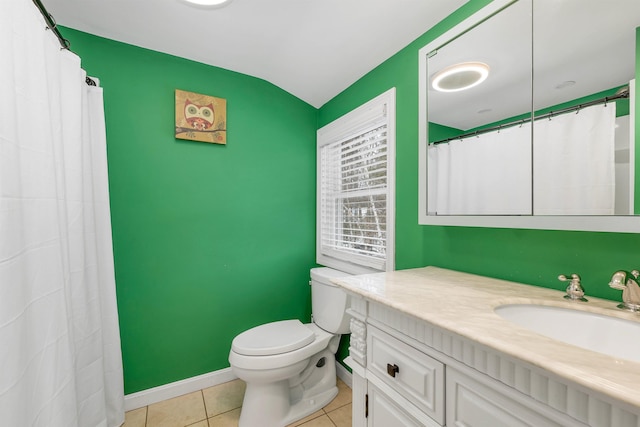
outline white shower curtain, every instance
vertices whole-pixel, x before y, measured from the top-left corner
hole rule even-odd
[[[0,1],[0,196],[0,425],[19,427],[35,426],[66,427],[120,426],[124,420],[122,365],[117,317],[107,180],[106,149],[102,89],[87,86],[79,58],[71,52],[62,50],[34,4],[28,0]]]
[[[551,120],[545,119],[536,121],[534,132],[534,215],[613,215],[615,207],[615,129],[616,103],[610,103],[603,105],[596,105],[573,112],[555,116]]]

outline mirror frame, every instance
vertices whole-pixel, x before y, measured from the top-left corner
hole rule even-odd
[[[428,91],[428,73],[427,62],[429,53],[441,47],[505,8],[520,0],[493,0],[491,3],[435,39],[419,50],[418,88],[419,92],[419,175],[418,225],[462,226],[474,227],[557,230],[607,232],[640,233],[640,216],[536,216],[532,215],[528,216],[488,215],[481,216],[471,215],[460,216],[456,215],[447,216],[427,215],[427,194],[428,190],[427,175],[428,121],[427,95]],[[630,96],[630,128],[635,130],[635,108],[634,97]],[[635,93],[635,89],[632,84],[631,93]]]

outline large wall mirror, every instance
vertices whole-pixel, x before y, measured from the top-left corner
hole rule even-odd
[[[640,232],[640,179],[636,184],[637,141],[635,103],[636,62],[640,60],[636,41],[640,38],[640,2],[635,0],[495,0],[486,7],[420,50],[420,185],[419,222],[424,224],[604,231]]]

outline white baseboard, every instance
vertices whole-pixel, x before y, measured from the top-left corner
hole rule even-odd
[[[223,369],[178,381],[131,394],[125,395],[125,411],[129,411],[162,401],[220,384],[231,381],[237,378],[230,368]]]
[[[337,361],[336,362],[336,373],[337,377],[341,379],[345,384],[349,386],[349,388],[352,388],[352,375],[342,364]]]
[[[237,378],[230,368],[223,369],[156,387],[127,395],[125,397],[125,412],[136,409],[196,391],[234,380]],[[336,374],[341,380],[351,388],[352,386],[352,375],[343,365],[336,361]]]

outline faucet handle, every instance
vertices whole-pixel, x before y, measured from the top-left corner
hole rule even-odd
[[[570,278],[562,274],[558,276],[558,280],[565,282],[566,281],[570,282],[566,289],[566,295],[563,297],[566,299],[584,301],[588,301],[584,296],[584,290],[581,284],[579,275],[574,273],[570,275]]]
[[[614,289],[620,290],[624,290],[631,275],[636,280],[640,275],[640,271],[634,269],[630,272],[623,270],[619,270],[615,272],[612,276],[609,286]]]
[[[639,281],[640,271],[634,269],[630,272],[623,270],[618,270],[613,275],[609,284],[612,289],[622,290],[622,303],[616,307],[635,312],[640,312],[640,279]]]

